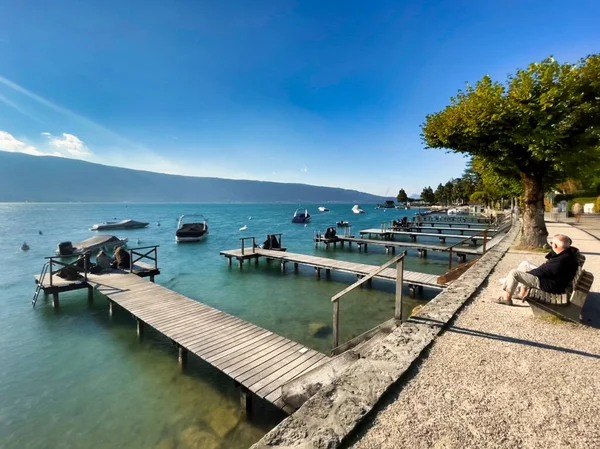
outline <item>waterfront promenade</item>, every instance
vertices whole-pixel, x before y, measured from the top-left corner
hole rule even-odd
[[[341,446],[354,449],[421,448],[509,448],[516,447],[531,448],[554,447],[584,448],[595,447],[600,439],[600,341],[600,281],[597,276],[583,314],[596,328],[548,319],[534,318],[528,305],[518,302],[513,308],[494,303],[500,292],[499,280],[523,259],[543,263],[543,253],[527,253],[510,250],[491,273],[487,283],[442,335],[438,337],[421,364],[408,373],[408,379],[393,389],[350,441]],[[585,269],[594,273],[600,271],[600,241],[582,230],[566,223],[548,223],[549,234],[566,233],[586,257]]]

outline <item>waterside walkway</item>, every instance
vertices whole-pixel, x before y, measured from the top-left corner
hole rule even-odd
[[[543,253],[526,253],[510,250],[491,273],[487,285],[475,297],[473,301],[435,342],[422,364],[413,370],[412,377],[395,389],[353,440],[341,446],[358,449],[417,448],[466,448],[559,447],[582,448],[597,447],[600,435],[600,330],[592,327],[535,318],[526,304],[517,303],[513,308],[493,302],[500,295],[499,280],[524,259],[537,263],[543,263]],[[600,241],[583,231],[565,223],[548,223],[549,234],[566,233],[586,256],[585,269],[598,274],[600,267]],[[583,313],[596,327],[599,323],[600,282],[597,275]]]

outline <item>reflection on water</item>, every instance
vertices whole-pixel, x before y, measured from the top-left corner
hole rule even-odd
[[[239,236],[255,235],[260,242],[268,232],[284,232],[284,245],[292,251],[378,265],[389,259],[379,247],[365,254],[353,249],[315,250],[311,233],[341,219],[355,222],[356,229],[380,226],[381,211],[373,211],[357,217],[350,212],[351,205],[332,205],[328,214],[313,214],[313,222],[308,227],[292,225],[290,221],[295,205],[224,205],[26,204],[22,205],[0,205],[0,284],[3,306],[0,323],[0,432],[3,448],[188,448],[244,448],[250,446],[282,418],[281,412],[269,404],[255,401],[253,422],[248,422],[242,415],[233,381],[197,358],[191,356],[186,372],[182,374],[177,365],[176,349],[168,339],[150,330],[139,343],[133,319],[121,308],[110,320],[107,302],[98,293],[93,303],[88,303],[85,290],[61,294],[61,309],[56,311],[41,297],[35,310],[30,307],[34,274],[39,273],[44,257],[53,253],[58,242],[66,240],[77,241],[95,235],[87,230],[93,223],[115,218],[130,218],[151,222],[150,228],[117,233],[143,245],[159,244],[160,284],[323,352],[331,350],[332,297],[356,279],[349,275],[333,273],[330,280],[316,281],[313,269],[301,268],[299,273],[281,273],[279,263],[246,264],[243,271],[229,267],[218,251],[239,247]],[[341,304],[341,336],[344,341],[392,317],[394,305],[393,284],[375,280],[372,287],[360,288],[343,297]],[[199,245],[177,245],[173,240],[178,215],[197,212],[208,216],[211,235]],[[447,260],[435,255],[426,260],[410,257],[406,269],[442,274]],[[406,299],[405,314],[422,301]],[[18,249],[25,239],[32,248],[27,253]],[[435,292],[426,290],[425,299],[433,298]],[[246,223],[248,231],[237,231]]]

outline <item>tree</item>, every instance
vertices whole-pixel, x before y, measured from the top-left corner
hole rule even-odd
[[[494,81],[487,75],[473,86],[469,85],[450,100],[450,104],[444,110],[427,116],[422,128],[422,136],[427,148],[441,148],[474,156],[500,179],[520,181],[525,205],[521,243],[526,246],[541,246],[546,243],[548,234],[544,221],[544,195],[547,189],[569,178],[578,179],[596,169],[600,164],[600,55],[591,55],[573,64],[559,64],[552,58],[530,65],[526,70],[520,69],[503,84]]]
[[[434,193],[434,199],[437,204],[443,204],[445,195],[444,186],[440,183],[436,189]]]
[[[421,200],[427,203],[432,204],[435,202],[435,196],[433,191],[431,187],[425,187],[421,194]]]
[[[398,194],[397,197],[397,201],[400,203],[407,203],[408,199],[408,197],[404,189],[400,189]]]

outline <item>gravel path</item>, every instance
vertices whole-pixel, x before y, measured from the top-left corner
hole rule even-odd
[[[369,422],[366,430],[349,447],[357,449],[418,448],[496,448],[500,447],[537,448],[583,448],[600,447],[600,330],[590,327],[534,318],[528,306],[518,302],[514,308],[493,303],[500,293],[498,280],[524,259],[543,263],[543,254],[514,252],[509,251],[491,274],[488,285],[458,317],[453,326],[436,340],[428,356],[410,380],[392,394],[393,400]],[[597,274],[592,290],[596,300],[600,286],[600,241],[578,229],[562,223],[548,223],[550,234],[566,233],[587,257],[585,269]]]

